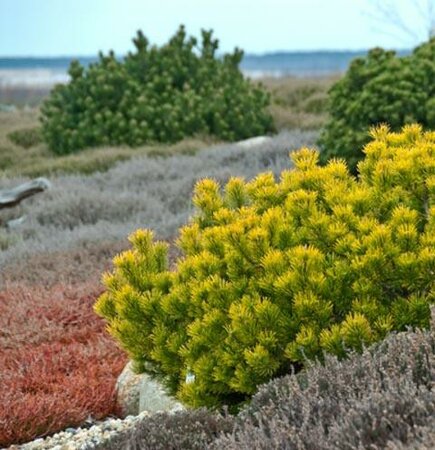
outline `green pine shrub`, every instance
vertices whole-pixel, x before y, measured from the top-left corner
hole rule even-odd
[[[244,78],[238,67],[244,53],[238,49],[222,58],[217,58],[218,40],[214,39],[211,31],[202,31],[201,45],[192,37],[188,37],[182,25],[174,36],[163,47],[151,46],[140,30],[134,40],[135,51],[128,54],[121,62],[112,51],[107,56],[100,53],[98,61],[86,69],[75,60],[69,68],[70,84],[57,86],[41,109],[43,129],[43,135],[51,150],[59,154],[69,153],[88,147],[125,144],[134,147],[149,142],[174,142],[193,135],[212,135],[225,140],[242,139],[272,131],[272,119],[266,109],[269,103],[269,95],[259,86],[254,85]]]
[[[41,132],[40,127],[33,127],[29,128],[19,129],[9,133],[7,136],[10,141],[15,144],[25,149],[28,149],[34,146],[39,144],[41,141]]]
[[[271,173],[262,173],[250,182],[234,177],[227,183],[223,194],[215,180],[204,179],[197,184],[193,201],[198,211],[191,223],[181,229],[178,245],[182,252],[175,271],[168,271],[167,243],[153,242],[152,231],[138,230],[130,238],[133,248],[114,258],[114,271],[103,278],[107,289],[95,304],[95,311],[108,321],[108,329],[135,362],[137,370],[149,373],[163,381],[170,392],[190,406],[240,405],[254,394],[258,385],[304,365],[308,359],[322,358],[324,351],[344,358],[349,350],[361,351],[364,346],[380,340],[391,331],[429,325],[429,305],[435,298],[435,132],[423,132],[419,125],[404,127],[403,133],[390,133],[385,125],[373,131],[374,141],[365,147],[366,159],[359,164],[360,180],[350,175],[343,160],[332,160],[324,167],[318,166],[318,152],[305,148],[290,155],[296,168],[282,172],[279,182]]]
[[[345,158],[354,174],[358,163],[363,157],[362,147],[370,140],[369,132],[370,128],[381,123],[387,123],[393,131],[399,131],[405,124],[418,123],[427,129],[435,130],[435,37],[415,50],[411,55],[404,57],[397,57],[394,51],[388,51],[378,48],[371,50],[365,58],[358,58],[353,61],[345,76],[332,87],[329,94],[329,120],[325,126],[319,141],[322,150],[320,157],[322,164],[332,157]]]

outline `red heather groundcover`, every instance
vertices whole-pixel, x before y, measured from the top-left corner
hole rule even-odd
[[[104,322],[94,314],[92,307],[102,288],[92,275],[92,281],[82,281],[73,285],[56,284],[45,287],[35,283],[8,283],[0,292],[0,396],[2,403],[0,410],[0,447],[21,443],[56,432],[69,426],[77,426],[91,415],[96,420],[116,413],[114,390],[115,383],[126,362],[126,357],[106,332]]]

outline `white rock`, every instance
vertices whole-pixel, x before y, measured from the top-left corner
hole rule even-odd
[[[142,412],[146,412],[153,413],[159,411],[174,411],[184,409],[181,403],[180,403],[166,393],[162,385],[146,374],[137,374],[132,371],[132,362],[128,362],[118,379],[116,386],[117,396],[117,402],[121,409],[122,417],[133,415],[135,416]]]
[[[125,367],[118,378],[116,385],[116,390],[117,402],[121,410],[122,416],[124,418],[128,416],[137,414],[139,410],[139,399],[141,376],[134,373],[132,369],[132,364],[130,361]]]
[[[159,411],[171,411],[184,409],[181,403],[178,402],[167,394],[164,389],[159,383],[152,379],[147,375],[143,375],[140,385],[139,404],[139,412],[146,411],[151,413]]]
[[[259,136],[255,137],[240,141],[235,144],[238,146],[244,148],[249,148],[264,144],[264,143],[268,142],[273,139],[272,138],[267,136]]]

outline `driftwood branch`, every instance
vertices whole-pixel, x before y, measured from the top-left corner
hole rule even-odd
[[[44,191],[50,187],[50,183],[47,179],[43,178],[38,178],[36,179],[18,186],[12,189],[8,190],[0,190],[0,209],[6,208],[13,207],[17,205],[23,200],[40,192]]]

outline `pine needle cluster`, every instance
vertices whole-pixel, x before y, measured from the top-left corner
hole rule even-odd
[[[372,131],[374,140],[365,147],[366,159],[359,164],[360,179],[354,179],[342,160],[333,160],[323,167],[318,165],[318,152],[305,148],[291,154],[295,169],[282,171],[279,181],[270,173],[262,173],[249,182],[233,177],[223,189],[213,179],[204,179],[196,185],[193,201],[198,211],[189,224],[181,229],[178,244],[182,252],[175,271],[168,270],[167,243],[153,241],[153,232],[139,229],[129,237],[133,248],[114,258],[114,271],[103,276],[107,291],[96,302],[95,311],[107,320],[109,330],[136,363],[137,370],[152,374],[164,382],[170,392],[189,405],[215,407],[223,404],[238,405],[254,395],[258,385],[328,353],[342,358],[351,350],[361,351],[366,346],[382,339],[393,330],[429,326],[430,304],[435,298],[435,132],[423,132],[419,125],[409,125],[400,133],[391,133],[385,125]]]

